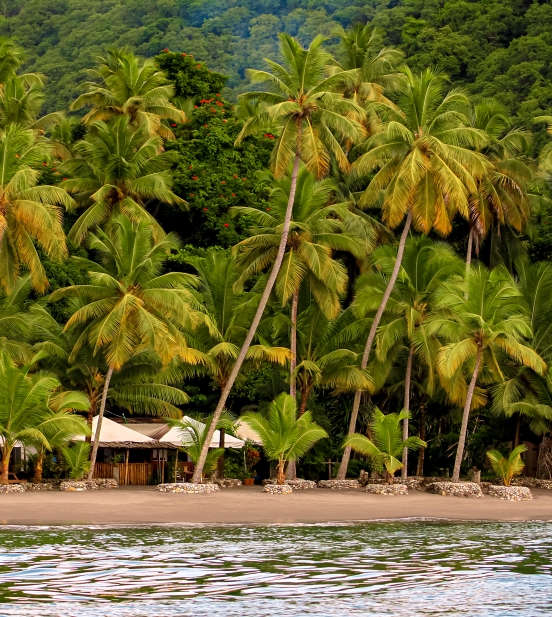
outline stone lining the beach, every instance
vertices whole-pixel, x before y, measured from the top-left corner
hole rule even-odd
[[[218,484],[210,483],[204,484],[182,483],[168,483],[157,485],[157,490],[162,492],[183,493],[200,493],[204,494],[218,492],[220,489]]]
[[[270,494],[291,494],[293,491],[292,487],[288,484],[283,485],[273,484],[266,484],[263,491]]]
[[[302,490],[303,489],[313,489],[317,488],[317,483],[314,481],[297,478],[295,479],[286,479],[286,484],[293,488]],[[272,485],[276,484],[276,479],[269,479],[264,481],[264,485]]]
[[[366,487],[366,492],[368,493],[386,495],[407,495],[408,493],[407,486],[404,484],[391,484],[393,485],[385,484],[368,484]]]
[[[532,500],[533,498],[532,494],[529,488],[524,486],[507,486],[491,485],[488,490],[488,494],[503,500],[517,501]]]
[[[355,489],[360,488],[360,483],[356,480],[340,480],[334,479],[332,480],[320,480],[318,483],[318,487],[322,488],[337,489]]]
[[[97,487],[101,489],[114,489],[118,488],[118,484],[116,480],[111,478],[99,478],[92,481],[96,483]]]
[[[552,490],[552,480],[543,480],[531,477],[520,476],[512,478],[511,483],[512,486],[522,486],[530,488],[540,488],[548,490]]]
[[[23,486],[25,491],[49,491],[53,490],[53,483],[46,482],[44,483],[25,483]]]
[[[60,484],[60,491],[69,491],[73,492],[76,491],[97,490],[98,488],[97,484],[93,481],[62,481]]]
[[[242,481],[238,479],[232,478],[223,478],[221,479],[217,479],[214,481],[219,487],[224,488],[232,488],[237,487],[242,485]]]
[[[480,485],[472,482],[433,482],[427,488],[427,492],[449,496],[478,497],[483,497]]]
[[[22,484],[12,484],[10,485],[0,484],[0,493],[24,493],[25,489]]]
[[[539,480],[537,487],[540,488],[548,490],[552,490],[552,480]]]

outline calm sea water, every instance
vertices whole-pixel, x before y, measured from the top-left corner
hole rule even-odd
[[[305,616],[314,617],[451,615],[458,616],[511,616],[536,617],[552,613],[552,523],[457,524],[424,522],[405,522],[354,525],[239,527],[0,528],[0,616],[37,617],[196,617]]]

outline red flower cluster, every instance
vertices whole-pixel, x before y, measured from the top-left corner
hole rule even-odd
[[[164,53],[168,53],[169,51],[169,49],[167,48],[165,48],[161,51]]]
[[[228,223],[224,223],[224,227],[229,227],[229,224]]]
[[[265,133],[264,136],[264,137],[269,139],[273,139],[275,138],[273,134],[269,133]]]
[[[207,209],[209,208],[205,207],[204,206],[203,211],[207,212],[209,210]]]
[[[221,184],[226,184],[226,181],[222,180],[224,181],[221,181]]]
[[[198,180],[198,177],[196,176],[192,176],[192,180],[194,180],[194,181]]]
[[[188,55],[185,53],[180,54],[184,57],[185,57]]]
[[[175,123],[171,123],[171,127],[173,127],[173,128],[177,126]]]

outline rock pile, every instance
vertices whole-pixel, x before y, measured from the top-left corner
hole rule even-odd
[[[60,491],[69,491],[73,492],[76,491],[97,490],[98,488],[97,484],[93,481],[62,481],[60,484]]]
[[[288,484],[284,485],[272,484],[266,484],[262,492],[266,492],[270,494],[292,494],[292,487]]]
[[[54,487],[53,483],[26,483],[21,485],[25,491],[51,491]]]
[[[296,489],[314,489],[318,486],[315,481],[297,478],[293,479],[286,480],[286,484]],[[277,484],[275,479],[269,479],[262,482],[264,486],[269,485]]]
[[[232,488],[237,487],[242,485],[242,481],[238,479],[232,478],[223,478],[221,479],[217,479],[214,481],[219,487],[224,488]]]
[[[3,493],[24,493],[25,489],[23,485],[19,484],[14,484],[8,485],[0,484],[0,494]]]
[[[183,493],[200,493],[204,494],[218,492],[220,489],[218,484],[211,483],[203,484],[181,483],[168,483],[157,485],[157,490],[162,492]]]
[[[97,487],[101,489],[113,489],[118,488],[118,485],[115,479],[107,478],[100,478],[92,481],[92,482],[96,483]]]
[[[433,482],[427,486],[427,492],[444,495],[452,496],[475,497],[482,497],[483,495],[479,484],[471,482]]]
[[[366,491],[367,493],[387,495],[404,495],[408,494],[407,486],[404,484],[368,484],[366,487]]]
[[[318,483],[318,487],[322,488],[337,489],[355,489],[360,488],[360,483],[356,480],[340,480],[334,479],[332,480],[320,480]]]
[[[524,486],[509,486],[491,485],[488,490],[488,494],[503,500],[517,501],[532,500],[533,498],[532,494],[529,488]]]

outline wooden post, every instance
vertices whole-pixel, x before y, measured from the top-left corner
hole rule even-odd
[[[164,481],[164,470],[165,454],[165,450],[162,451],[161,469],[162,467],[161,478],[161,482],[163,485]]]
[[[124,484],[128,486],[129,480],[129,450],[127,447],[126,452],[125,471],[125,480]]]
[[[174,481],[176,484],[177,480],[177,476],[178,458],[178,448],[176,451],[175,468],[174,477]]]

